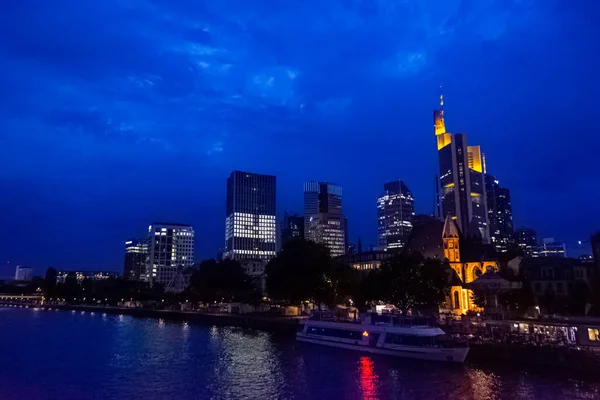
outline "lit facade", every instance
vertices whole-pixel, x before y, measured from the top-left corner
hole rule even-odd
[[[557,241],[553,238],[544,238],[540,247],[539,248],[539,257],[567,257],[566,252],[566,247],[564,243]]]
[[[347,245],[347,221],[342,212],[342,187],[330,183],[311,181],[304,184],[304,214],[305,238],[312,241],[323,244],[328,247],[332,256],[339,256],[345,254]]]
[[[33,275],[33,269],[29,267],[19,266],[17,266],[15,272],[15,280],[18,281],[28,281],[32,279]]]
[[[399,250],[403,248],[410,233],[413,226],[412,222],[414,217],[414,198],[412,193],[403,181],[400,180],[384,184],[384,193],[377,199],[378,229],[378,248],[385,250]]]
[[[363,252],[358,254],[347,254],[340,259],[344,264],[349,266],[356,270],[363,271],[367,272],[374,269],[378,269],[381,267],[382,263],[394,257],[394,254],[389,252],[383,251],[371,251],[367,252]]]
[[[125,251],[123,275],[125,279],[132,280],[142,280],[146,272],[146,265],[148,253],[148,245],[146,239],[131,239],[125,242]]]
[[[516,230],[514,234],[514,239],[517,245],[523,252],[526,257],[539,257],[538,241],[536,231],[532,229],[528,228],[521,228]]]
[[[260,260],[269,260],[275,256],[277,248],[276,205],[276,180],[275,176],[257,174],[239,171],[233,171],[227,181],[227,194],[225,248],[224,257],[239,260],[253,259]]]
[[[509,246],[513,241],[513,226],[512,209],[509,190],[500,186],[498,180],[492,176],[486,173],[485,179],[487,202],[488,220],[490,228],[490,243],[495,246],[498,251],[502,252],[506,252]]]
[[[476,243],[470,244],[464,241],[459,227],[455,220],[447,215],[444,225],[442,235],[444,257],[448,260],[450,266],[459,279],[452,284],[449,296],[446,300],[446,307],[445,308],[459,314],[463,314],[469,311],[479,311],[473,300],[473,291],[469,288],[469,284],[475,281],[484,273],[498,271],[499,264],[495,255],[495,249],[489,245],[481,245]]]
[[[484,175],[485,163],[480,146],[468,146],[465,133],[454,134],[446,131],[443,108],[443,99],[440,95],[440,102],[442,109],[434,111],[434,132],[436,136],[438,150],[439,164],[440,205],[443,217],[450,216],[455,219],[460,229],[464,232],[474,224],[479,231],[484,243],[488,243],[490,236]]]
[[[346,252],[346,240],[345,219],[339,215],[324,213],[320,213],[310,217],[308,228],[310,233],[309,240],[325,245],[329,249],[331,257],[343,256]]]
[[[184,274],[187,269],[193,267],[194,259],[194,231],[191,225],[167,223],[154,223],[149,226],[148,241],[148,254],[147,258],[146,269],[143,280],[153,284],[158,283],[164,286],[166,290],[176,292],[183,291],[187,285]]]
[[[98,280],[105,280],[113,278],[117,278],[121,275],[115,271],[79,271],[73,270],[71,271],[57,271],[57,282],[64,283],[68,276],[70,275],[75,277],[77,281],[81,282],[85,279]]]

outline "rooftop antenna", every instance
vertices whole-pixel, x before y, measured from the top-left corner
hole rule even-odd
[[[442,117],[444,116],[444,105],[443,92],[443,88],[441,83],[440,83],[439,87],[439,91],[440,109]]]

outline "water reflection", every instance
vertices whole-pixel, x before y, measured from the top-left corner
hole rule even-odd
[[[374,371],[374,364],[371,358],[364,356],[360,358],[359,364],[360,382],[360,387],[362,394],[362,399],[375,400],[380,399],[377,393],[377,389],[378,377]]]
[[[213,327],[185,323],[111,315],[93,318],[76,313],[43,313],[28,309],[14,308],[2,313],[0,335],[0,364],[12,366],[0,372],[0,398],[63,399],[81,398],[206,399],[401,399],[441,398],[464,399],[507,399],[552,398],[591,399],[600,398],[599,384],[567,378],[565,373],[558,374],[538,369],[526,374],[515,366],[509,368],[482,368],[452,364],[438,364],[374,355],[367,355],[345,350],[298,343],[291,337],[235,328]],[[43,371],[31,379],[31,371]],[[11,346],[12,343],[27,343],[27,346]]]

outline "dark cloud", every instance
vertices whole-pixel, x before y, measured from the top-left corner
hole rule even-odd
[[[3,1],[0,17],[0,159],[4,161],[3,204],[9,225],[27,221],[21,231],[40,232],[56,229],[56,239],[39,234],[48,240],[42,252],[31,254],[6,230],[2,231],[0,251],[41,267],[50,262],[63,262],[68,266],[91,265],[84,260],[94,254],[96,267],[118,268],[121,258],[120,239],[144,233],[145,224],[155,219],[185,220],[197,226],[199,256],[210,257],[221,244],[225,177],[235,168],[278,174],[280,208],[301,211],[301,182],[306,179],[329,179],[344,184],[352,237],[363,236],[363,243],[375,242],[375,199],[383,181],[402,177],[416,194],[418,212],[430,212],[436,159],[431,130],[431,110],[436,104],[438,83],[444,82],[447,120],[450,130],[467,132],[469,143],[482,144],[491,171],[513,190],[516,224],[532,224],[543,233],[570,240],[596,229],[599,222],[593,210],[600,181],[595,174],[595,150],[600,145],[594,117],[598,91],[598,27],[593,18],[600,10],[595,2],[459,0],[397,1],[392,0],[222,1],[151,0],[59,1]],[[557,194],[561,213],[535,204]],[[75,231],[84,233],[72,238],[74,251],[65,251],[60,240]],[[563,194],[577,192],[577,201]],[[581,220],[581,210],[591,217]]]

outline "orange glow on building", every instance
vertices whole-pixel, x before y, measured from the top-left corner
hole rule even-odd
[[[451,134],[447,133],[443,133],[441,134],[437,134],[437,140],[438,150],[439,150],[446,146],[451,144]]]
[[[468,166],[469,168],[478,172],[483,172],[483,166],[482,155],[481,151],[480,146],[467,146],[468,156]]]

